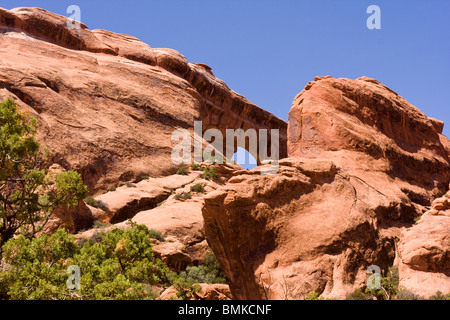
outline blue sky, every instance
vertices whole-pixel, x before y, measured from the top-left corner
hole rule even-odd
[[[293,98],[310,81],[317,75],[331,75],[335,77],[356,78],[362,76],[372,77],[387,85],[429,116],[442,120],[446,123],[444,134],[450,137],[450,0],[419,1],[408,0],[340,0],[226,0],[126,0],[94,1],[76,0],[38,1],[26,0],[0,1],[0,6],[9,9],[22,6],[37,6],[68,17],[66,10],[69,5],[75,4],[81,7],[81,20],[91,29],[104,29],[136,36],[153,47],[166,47],[176,49],[186,56],[189,61],[205,63],[212,67],[215,75],[225,81],[232,89],[246,97],[251,101],[281,118],[287,120]],[[374,4],[381,8],[381,30],[370,30],[366,27],[367,7]]]

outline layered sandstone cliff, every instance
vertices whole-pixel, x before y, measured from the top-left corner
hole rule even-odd
[[[19,8],[8,10],[0,9],[0,100],[11,96],[21,106],[27,109],[38,119],[40,140],[51,149],[54,162],[66,169],[78,170],[91,191],[103,190],[119,181],[130,181],[142,175],[159,176],[173,173],[177,169],[170,159],[172,147],[171,135],[175,129],[192,129],[196,120],[203,121],[203,131],[214,127],[224,132],[227,129],[280,129],[281,156],[286,156],[286,140],[287,123],[253,104],[227,87],[225,83],[214,76],[209,67],[202,64],[189,63],[183,55],[172,49],[154,49],[134,37],[101,30],[90,31],[83,23],[80,29],[69,29],[66,18],[38,8]]]

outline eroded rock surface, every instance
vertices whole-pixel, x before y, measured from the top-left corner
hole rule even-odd
[[[171,162],[171,151],[176,142],[171,142],[171,135],[175,129],[192,129],[196,120],[203,120],[203,129],[216,128],[224,132],[228,129],[280,129],[281,156],[286,157],[287,133],[287,123],[253,104],[227,87],[225,83],[214,76],[209,67],[201,64],[189,63],[183,55],[172,49],[154,49],[131,36],[118,34],[103,30],[89,30],[84,24],[79,30],[67,28],[67,18],[36,8],[19,8],[11,10],[0,9],[0,100],[11,96],[22,107],[28,110],[38,119],[40,140],[51,149],[54,162],[67,169],[80,171],[91,192],[104,191],[118,181],[130,181],[142,175],[161,176],[175,173],[177,166]]]
[[[398,256],[396,262],[399,268],[400,286],[407,290],[419,296],[427,298],[435,294],[439,291],[445,294],[450,293],[450,196],[448,193],[446,196],[439,198],[434,201],[430,210],[425,213],[413,227],[402,232],[398,246]]]
[[[200,177],[199,171],[190,171],[188,175],[175,175],[162,178],[149,178],[133,185],[120,187],[113,191],[98,196],[94,199],[101,204],[101,208],[90,208],[93,216],[97,217],[99,221],[103,223],[100,228],[93,228],[76,235],[80,238],[95,239],[101,234],[116,228],[124,229],[131,227],[128,220],[162,233],[164,239],[155,240],[153,250],[156,256],[177,272],[184,271],[187,266],[202,264],[205,253],[210,249],[205,239],[203,216],[202,218],[203,197],[206,192],[214,191],[223,183],[220,176],[215,180],[206,180]],[[203,191],[192,191],[190,187],[199,185],[203,186]],[[179,196],[188,193],[190,197],[185,199]]]
[[[203,212],[207,240],[217,256],[230,281],[230,287],[236,299],[302,299],[312,292],[317,292],[326,297],[341,298],[359,288],[364,288],[368,277],[366,270],[371,265],[378,265],[383,271],[394,264],[395,248],[401,232],[414,224],[414,219],[426,212],[433,199],[443,194],[450,180],[450,167],[445,137],[441,135],[443,122],[429,118],[391,90],[375,80],[364,77],[356,80],[317,77],[295,98],[290,115],[288,138],[289,159],[281,160],[278,174],[263,177],[259,173],[265,167],[259,167],[248,173],[231,178],[227,184],[206,196]]]
[[[355,80],[328,77],[316,77],[315,81],[311,82],[295,98],[289,116],[289,136],[288,151],[290,157],[322,158],[332,159],[340,166],[349,172],[355,172],[361,175],[365,172],[383,172],[400,183],[407,182],[433,192],[432,196],[439,196],[444,192],[450,179],[450,170],[448,148],[448,139],[442,135],[443,125],[441,121],[430,118],[393,91],[377,81],[366,77],[359,78]],[[423,194],[416,194],[417,198],[422,197],[424,203],[429,203],[430,197]]]

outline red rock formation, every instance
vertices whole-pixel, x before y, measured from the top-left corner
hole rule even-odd
[[[434,201],[430,210],[425,213],[413,227],[402,231],[398,247],[398,255],[395,264],[399,266],[400,286],[405,290],[413,293],[416,295],[427,298],[435,294],[439,291],[445,294],[450,293],[450,194],[447,194],[443,197],[439,198]]]
[[[40,140],[52,150],[53,160],[66,169],[79,170],[91,191],[102,190],[117,180],[128,181],[143,174],[152,176],[165,175],[176,170],[176,166],[170,160],[173,144],[170,139],[173,131],[179,128],[192,129],[195,120],[203,120],[204,130],[211,128],[226,129],[280,129],[281,156],[286,156],[286,123],[251,103],[228,88],[225,83],[214,77],[209,67],[201,64],[188,63],[185,57],[171,49],[154,49],[133,37],[100,30],[90,31],[83,23],[78,31],[67,28],[67,18],[36,8],[18,8],[10,11],[0,8],[0,100],[12,96],[19,105],[31,111],[31,115],[38,118]]]
[[[450,166],[448,152],[444,144],[447,139],[441,135],[442,123],[429,118],[385,86],[372,79],[364,78],[354,80],[325,77],[311,83],[295,98],[291,112],[288,133],[288,150],[291,158],[280,161],[280,170],[274,176],[260,176],[258,168],[230,179],[227,185],[206,196],[203,211],[207,239],[228,277],[233,296],[238,299],[301,299],[315,291],[326,297],[343,298],[358,288],[364,288],[368,277],[366,270],[371,265],[378,265],[383,271],[394,264],[395,244],[404,228],[412,225],[414,218],[423,214],[434,197],[442,195],[450,180]],[[444,252],[448,255],[448,248],[443,247]]]
[[[314,82],[310,82],[295,99],[289,115],[289,157],[324,158],[333,159],[345,169],[353,171],[371,171],[384,172],[392,178],[418,185],[430,191],[437,187],[435,194],[444,192],[450,179],[449,155],[444,144],[449,140],[442,136],[443,122],[429,118],[393,91],[375,80],[365,77],[354,80],[325,77],[317,77]],[[364,156],[365,159],[358,164],[350,160]]]
[[[94,228],[78,234],[78,238],[96,239],[99,234],[117,228],[130,228],[130,223],[125,219],[131,219],[134,223],[146,226],[151,229],[161,232],[165,239],[156,240],[153,249],[155,256],[159,258],[175,271],[180,272],[185,270],[187,266],[197,265],[204,262],[204,256],[209,248],[204,236],[202,210],[204,193],[212,191],[219,187],[220,179],[227,179],[223,177],[212,182],[201,178],[200,171],[192,171],[187,175],[175,175],[158,178],[145,179],[136,184],[120,187],[115,190],[96,197],[95,199],[103,210],[90,207],[93,216],[104,224],[101,228]],[[190,192],[191,199],[183,199],[177,198],[177,194]],[[190,187],[201,184],[204,191],[193,192]],[[231,169],[234,165],[220,165],[224,169]]]
[[[231,177],[228,184],[206,195],[202,209],[202,199],[195,199],[182,204],[175,201],[159,208],[140,212],[133,218],[136,222],[158,227],[175,236],[177,241],[160,244],[156,251],[179,269],[195,260],[207,248],[202,241],[202,211],[206,236],[229,279],[233,297],[240,299],[300,299],[315,291],[327,297],[342,297],[365,284],[367,267],[374,264],[385,270],[394,262],[396,242],[400,239],[397,255],[401,281],[410,290],[428,295],[436,289],[446,290],[448,282],[448,255],[446,210],[435,207],[408,231],[415,218],[426,212],[432,200],[443,194],[450,180],[450,140],[442,135],[443,122],[428,117],[384,85],[365,77],[355,80],[318,77],[296,97],[290,115],[289,131],[286,123],[254,105],[228,88],[206,65],[190,63],[179,52],[169,49],[154,49],[133,37],[100,30],[91,31],[83,24],[79,30],[68,29],[67,18],[36,8],[20,8],[8,11],[0,8],[0,100],[12,96],[20,106],[30,111],[40,124],[39,137],[52,151],[53,161],[66,169],[79,170],[91,191],[100,191],[119,180],[129,181],[143,174],[152,176],[165,175],[176,170],[170,159],[172,149],[171,134],[177,128],[192,129],[195,120],[203,120],[204,129],[280,129],[280,157],[290,157],[281,161],[278,173],[272,176],[260,176],[261,167],[252,171],[226,172]],[[168,196],[167,190],[158,187],[151,203],[146,200],[136,207],[133,201],[146,198],[145,192],[116,192],[122,196],[111,208],[116,213],[125,208],[119,220],[129,217]],[[108,212],[93,212],[80,216],[85,224],[96,218],[111,221]],[[231,297],[221,289],[212,288],[206,296]],[[75,217],[59,213],[55,218],[77,224]],[[423,291],[423,281],[431,281],[433,289]]]

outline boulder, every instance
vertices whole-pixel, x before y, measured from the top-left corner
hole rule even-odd
[[[173,175],[162,178],[151,178],[145,179],[137,183],[128,183],[114,190],[98,196],[95,199],[96,201],[103,210],[108,218],[103,218],[101,222],[115,224],[132,218],[138,213],[155,208],[159,204],[168,198],[174,190],[181,188],[195,180],[199,175],[199,173],[194,172],[187,175]]]
[[[366,172],[385,172],[390,178],[408,182],[427,190],[430,194],[424,202],[430,202],[430,196],[435,197],[444,193],[450,180],[450,166],[446,138],[442,136],[442,125],[438,125],[439,121],[428,117],[396,93],[374,79],[363,77],[354,80],[328,77],[318,77],[307,85],[303,91],[296,96],[289,114],[288,152],[290,157],[333,159],[338,165],[349,172],[357,172],[362,175]]]

